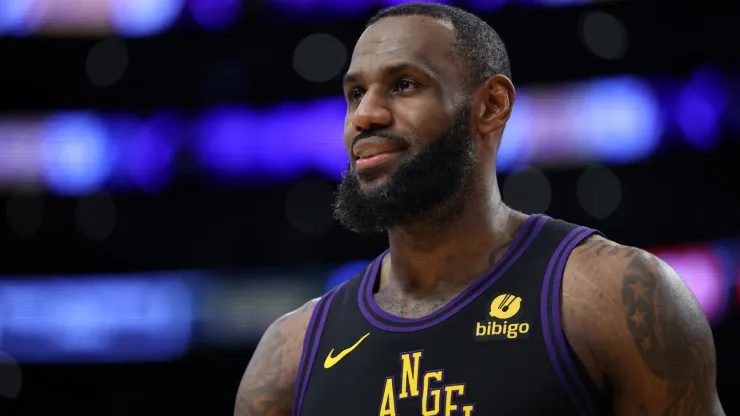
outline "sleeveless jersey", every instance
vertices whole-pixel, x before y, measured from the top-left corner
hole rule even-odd
[[[434,313],[418,319],[400,318],[383,311],[374,301],[383,253],[360,273],[325,295],[318,301],[307,329],[295,389],[293,416],[440,416],[586,415],[606,414],[608,403],[602,398],[565,338],[561,323],[561,282],[566,261],[573,248],[597,231],[538,215],[529,217],[500,261],[458,296]]]

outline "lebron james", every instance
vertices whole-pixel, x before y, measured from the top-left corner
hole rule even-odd
[[[670,267],[647,252],[610,241],[594,230],[541,215],[525,215],[503,205],[496,180],[496,155],[516,98],[506,49],[495,31],[480,19],[460,9],[433,4],[415,3],[381,10],[369,23],[356,45],[343,83],[347,106],[344,140],[351,161],[334,202],[335,215],[345,227],[360,232],[386,232],[390,247],[349,281],[277,320],[267,329],[241,381],[235,405],[236,416],[588,415],[649,416],[669,415],[724,416],[715,385],[715,350],[709,325],[692,293]]]

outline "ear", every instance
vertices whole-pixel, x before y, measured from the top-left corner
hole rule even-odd
[[[486,136],[497,131],[501,131],[510,117],[516,96],[516,92],[510,79],[504,75],[498,74],[491,77],[478,88],[474,95],[474,100],[475,116],[477,119],[477,129],[481,135]]]

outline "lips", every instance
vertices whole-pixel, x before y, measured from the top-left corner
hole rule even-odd
[[[364,159],[386,153],[394,153],[400,150],[396,148],[391,146],[381,146],[365,146],[355,149],[354,154],[359,159]]]
[[[398,144],[380,137],[372,137],[370,138],[361,140],[356,143],[353,148],[353,155],[359,159],[364,159],[386,153],[395,153],[404,149]]]
[[[353,154],[357,159],[355,163],[355,168],[359,170],[363,170],[380,166],[400,155],[404,147],[398,143],[392,142],[387,139],[379,137],[372,137],[370,138],[361,140],[357,142],[353,148]]]

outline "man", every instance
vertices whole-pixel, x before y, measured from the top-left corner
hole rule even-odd
[[[479,18],[453,7],[416,3],[385,9],[372,19],[356,45],[343,86],[348,104],[344,141],[350,155],[350,166],[338,191],[334,212],[343,225],[356,231],[387,231],[390,248],[358,275],[326,295],[277,320],[265,333],[240,384],[235,416],[444,415],[571,415],[582,414],[723,416],[715,385],[715,354],[711,330],[695,299],[675,271],[649,253],[609,241],[594,231],[539,215],[526,216],[503,205],[495,176],[496,154],[515,99],[506,50],[496,33]]]

